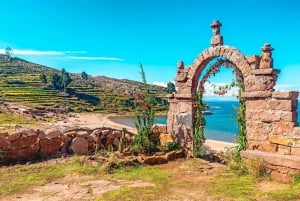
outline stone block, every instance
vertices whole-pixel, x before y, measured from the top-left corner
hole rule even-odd
[[[293,136],[298,137],[296,136],[300,137],[300,127],[294,127],[293,130]]]
[[[170,142],[174,142],[174,141],[171,134],[163,133],[161,133],[159,137],[160,141],[160,145],[163,147],[167,147],[167,144]]]
[[[72,131],[64,133],[65,136],[71,137],[75,137],[77,132],[75,131]]]
[[[45,131],[37,130],[37,135],[39,139],[45,139],[46,137],[45,133],[43,132]]]
[[[272,129],[271,125],[270,123],[266,123],[258,121],[246,121],[247,137],[248,140],[253,141],[263,141],[267,140],[270,133]]]
[[[283,136],[282,135],[286,136],[292,134],[293,132],[294,127],[296,123],[294,122],[273,122],[271,123],[272,125],[272,132],[270,132],[270,134],[275,135],[279,135]]]
[[[4,150],[5,151],[11,149],[11,142],[7,139],[3,137],[0,137],[0,150]]]
[[[293,142],[294,141],[290,138],[276,135],[272,135],[274,136],[269,136],[269,142],[274,143],[272,144],[277,144],[287,146],[292,146]]]
[[[45,139],[41,139],[39,143],[40,143],[40,151],[46,155],[50,155],[55,154],[60,151],[61,145],[62,145],[62,141],[61,138],[54,138],[50,139],[46,138]]]
[[[61,150],[62,153],[67,153],[69,151],[71,152],[72,151],[70,147],[71,142],[72,144],[73,137],[67,136],[68,135],[63,135],[61,138],[62,141]]]
[[[85,138],[89,137],[89,135],[88,131],[82,130],[81,131],[77,131],[76,134],[77,137],[81,137]]]
[[[172,161],[176,159],[176,151],[172,151],[167,153],[166,153],[165,157],[167,161]]]
[[[21,139],[20,137],[18,140],[11,142],[11,145],[12,149],[23,149],[29,147],[33,145],[37,142],[37,133],[33,132],[29,132],[25,133],[22,133]]]
[[[72,141],[71,146],[70,144],[70,148],[74,154],[78,154],[79,155],[88,153],[88,142],[85,138],[79,137],[75,137]]]
[[[291,147],[291,155],[298,156],[300,157],[300,147]]]
[[[267,98],[272,96],[272,92],[268,91],[256,91],[254,92],[244,92],[242,95],[242,97],[247,98]]]
[[[281,115],[280,120],[280,121],[287,122],[297,122],[298,114],[297,112],[288,112],[282,111],[280,117]]]
[[[273,88],[275,84],[276,83],[269,84],[269,85],[261,83],[257,83],[253,85],[248,85],[245,87],[245,91],[248,92],[264,91],[267,91]]]
[[[111,145],[113,145],[115,137],[116,136],[112,133],[110,134],[106,137],[105,147],[106,149]]]
[[[266,110],[262,110],[248,111],[247,109],[246,114],[246,119],[252,121],[272,122],[280,121],[280,120],[284,121],[288,121],[288,120],[290,116],[287,113],[285,116],[280,113],[282,112],[270,111]]]
[[[58,130],[50,129],[52,130],[47,130],[46,132],[46,136],[48,139],[52,139],[60,137],[61,133],[59,130]]]
[[[110,131],[112,130],[106,129],[101,131],[102,135],[106,136],[112,132]]]
[[[269,104],[270,109],[274,110],[291,111],[296,111],[298,105],[298,101],[296,100],[274,100],[274,99],[270,101]]]
[[[269,109],[269,101],[267,100],[263,100],[259,99],[257,100],[247,100],[245,104],[246,105],[246,109],[249,110],[265,110]]]
[[[281,99],[297,99],[299,94],[299,92],[294,91],[290,91],[288,92],[273,92],[272,94],[272,98]]]
[[[39,143],[36,143],[28,147],[21,149],[11,149],[11,150],[6,152],[5,160],[8,161],[12,161],[29,160],[30,158],[34,158],[39,150]]]
[[[181,102],[178,104],[179,108],[179,112],[182,113],[186,113],[192,110],[193,104],[192,106],[192,102]]]
[[[278,149],[277,150],[278,154],[287,155],[291,155],[291,147],[289,146],[282,145],[278,145]]]
[[[277,152],[277,146],[278,145],[267,142],[253,141],[248,141],[248,149],[253,150],[257,150],[261,151],[274,153]]]
[[[144,163],[149,165],[153,165],[160,164],[168,163],[167,159],[163,156],[148,156],[150,157],[146,157],[143,162]]]
[[[271,75],[278,74],[280,71],[276,69],[270,68],[266,68],[268,69],[257,69],[251,70],[251,73],[254,75]]]
[[[155,124],[153,130],[153,134],[158,135],[161,133],[167,133],[167,125],[161,124]]]

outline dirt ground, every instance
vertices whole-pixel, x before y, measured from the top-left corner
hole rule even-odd
[[[58,180],[48,183],[43,186],[33,186],[24,192],[20,192],[3,197],[0,198],[1,201],[5,201],[9,200],[14,201],[52,201],[81,200],[94,200],[107,192],[119,189],[123,187],[148,187],[155,186],[155,184],[150,182],[139,180],[124,180],[96,179],[91,176],[68,175]],[[166,164],[156,166],[169,172],[176,172],[176,174],[171,174],[170,183],[177,182],[175,183],[197,182],[199,178],[204,179],[208,179],[214,176],[215,173],[225,166],[217,163],[209,163],[205,161],[201,162],[196,169],[192,168],[193,164],[190,164],[183,161],[173,161]],[[193,188],[182,188],[176,185],[170,185],[168,191],[175,192],[164,198],[167,200],[198,200],[200,195],[201,198],[209,198],[209,197],[199,192],[195,192]]]
[[[117,190],[123,187],[133,187],[137,188],[152,187],[157,184],[141,180],[125,180],[109,178],[96,178],[92,176],[80,176],[76,175],[68,175],[41,186],[34,186],[30,187],[25,191],[19,192],[14,194],[10,194],[4,197],[0,197],[0,201],[5,201],[9,200],[14,201],[43,201],[90,200],[94,200],[101,197],[106,192]],[[162,192],[163,200],[199,200],[212,201],[216,200],[208,194],[206,184],[210,179],[215,179],[226,166],[218,163],[213,163],[201,159],[197,160],[182,160],[169,162],[169,163],[155,166],[170,173],[170,181],[164,186],[165,192]],[[257,188],[263,192],[267,192],[275,190],[282,190],[288,188],[287,184],[274,183],[274,182],[264,180],[257,184]]]

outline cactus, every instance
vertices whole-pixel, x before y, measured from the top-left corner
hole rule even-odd
[[[122,153],[124,148],[124,142],[126,130],[126,128],[122,128],[122,134],[119,142],[118,149],[119,152]]]

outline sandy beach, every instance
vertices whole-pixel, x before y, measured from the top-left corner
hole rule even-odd
[[[136,129],[125,125],[119,124],[111,120],[111,117],[117,116],[119,115],[109,114],[86,114],[82,113],[84,114],[75,114],[70,117],[69,116],[67,120],[58,122],[53,126],[58,126],[79,127],[86,127],[91,128],[106,127],[110,127],[118,129],[126,128],[129,132],[136,133]],[[224,151],[228,148],[234,147],[237,144],[226,142],[207,139],[206,138],[205,145],[207,145],[211,149],[217,151]]]

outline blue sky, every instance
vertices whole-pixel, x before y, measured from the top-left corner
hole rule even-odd
[[[274,61],[274,67],[282,70],[277,83],[279,89],[294,90],[300,90],[300,48],[300,0],[253,0],[249,1],[235,0],[228,1],[224,0],[205,1],[199,0],[90,0],[2,0],[0,16],[1,20],[0,43],[0,50],[8,46],[12,48],[15,56],[59,69],[64,68],[70,72],[86,72],[93,75],[105,75],[110,77],[140,80],[138,62],[143,63],[149,83],[165,83],[173,80],[177,69],[176,64],[178,60],[183,60],[186,65],[192,64],[194,60],[204,49],[208,48],[212,34],[210,24],[215,18],[223,23],[221,31],[224,38],[224,44],[236,47],[245,55],[261,53],[260,47],[266,42],[271,43],[275,49],[273,53]],[[230,72],[224,71],[217,75],[212,82],[230,82],[233,78]]]

